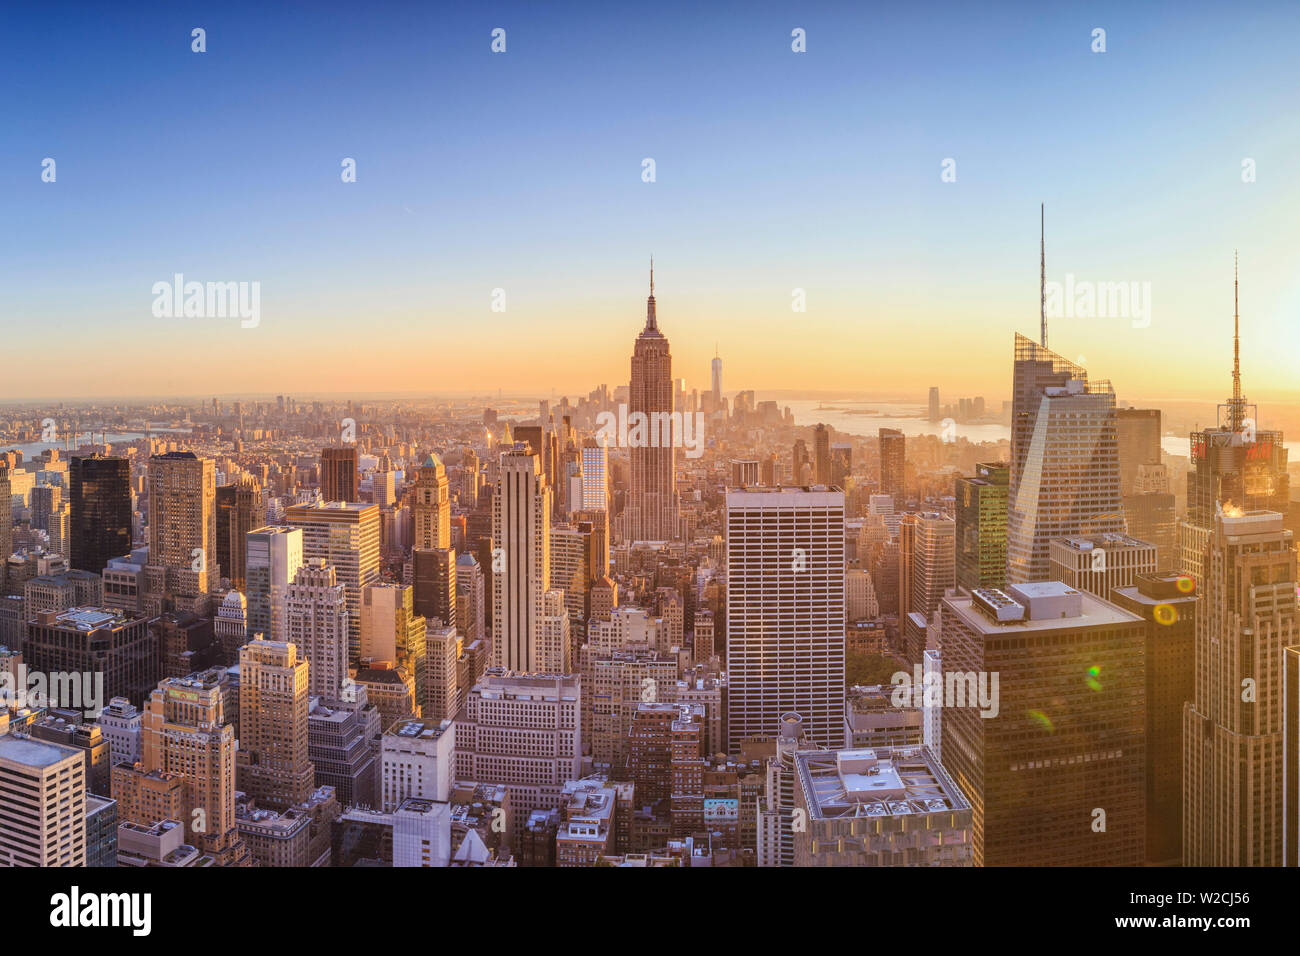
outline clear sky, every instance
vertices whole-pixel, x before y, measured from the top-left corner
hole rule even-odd
[[[1054,319],[1049,345],[1115,383],[1122,397],[1222,398],[1229,385],[1233,248],[1241,252],[1244,381],[1253,399],[1299,400],[1300,213],[1300,5],[1293,3],[834,3],[128,3],[9,4],[0,15],[0,75],[6,95],[0,150],[0,398],[173,394],[585,390],[626,382],[631,344],[643,321],[647,258],[654,253],[660,324],[672,343],[675,375],[706,388],[715,341],[724,357],[724,388],[843,390],[1009,396],[1012,331],[1038,335],[1039,201],[1047,202],[1048,280],[1151,283],[1150,327],[1119,318]],[[261,324],[244,330],[236,319],[154,318],[151,287],[178,272],[188,280],[261,282]],[[207,53],[191,53],[192,28],[206,29]],[[340,182],[343,158],[356,159],[357,183]],[[490,52],[494,27],[506,29],[507,53]],[[806,29],[807,53],[791,52],[793,28]],[[492,289],[505,289],[507,312],[490,311]],[[57,181],[41,182],[43,158],[56,160]],[[1095,27],[1106,29],[1106,53],[1091,52]],[[791,312],[794,288],[806,291],[807,312]],[[956,182],[941,182],[943,159],[956,160]],[[656,160],[656,182],[641,181],[644,157]],[[1242,183],[1244,158],[1255,160],[1256,182]]]

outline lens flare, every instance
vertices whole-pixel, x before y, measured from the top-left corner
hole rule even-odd
[[[1027,712],[1029,717],[1039,723],[1044,730],[1049,733],[1054,733],[1054,726],[1050,718],[1044,712],[1037,710],[1031,710]]]
[[[1086,682],[1090,689],[1097,691],[1101,691],[1101,683],[1099,678],[1100,674],[1100,666],[1094,665],[1090,667],[1088,672],[1089,676]]]
[[[1175,623],[1178,619],[1178,614],[1177,610],[1174,606],[1167,604],[1158,604],[1153,610],[1153,616],[1155,621],[1160,624],[1165,626],[1169,626]]]
[[[1191,577],[1187,575],[1181,575],[1177,577],[1176,586],[1180,592],[1188,594],[1192,593],[1195,589],[1195,580]]]

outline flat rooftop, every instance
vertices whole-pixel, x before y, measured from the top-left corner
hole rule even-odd
[[[726,508],[731,509],[777,509],[797,507],[843,507],[845,502],[844,491],[837,486],[812,485],[808,486],[790,486],[737,489],[729,489],[726,493]]]
[[[855,817],[880,818],[970,810],[969,803],[929,750],[918,747],[882,747],[835,751],[799,751],[794,756],[799,781],[811,814],[816,819]]]
[[[0,759],[30,767],[41,768],[48,767],[74,756],[80,761],[83,752],[81,749],[30,738],[13,732],[0,736]]]
[[[977,608],[970,594],[963,593],[947,596],[942,601],[945,615],[954,614],[977,633],[988,635],[1018,634],[1027,632],[1112,626],[1140,622],[1141,618],[1085,591],[1079,591],[1081,614],[1072,617],[996,621]],[[1061,582],[1051,581],[1017,585],[1036,596],[1051,597],[1063,594],[1062,589],[1072,590]]]

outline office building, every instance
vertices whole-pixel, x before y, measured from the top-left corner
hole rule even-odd
[[[94,454],[86,456],[74,456],[69,460],[70,542],[69,566],[73,569],[101,573],[109,561],[130,553],[132,542],[132,511],[130,465],[129,459]],[[12,549],[3,537],[7,529],[0,531],[0,552],[7,556]],[[0,500],[8,500],[8,494],[1,494]]]
[[[286,592],[304,562],[303,529],[296,527],[275,527],[267,526],[249,532],[246,537],[246,592],[249,640],[259,634],[272,641],[283,640],[285,631],[284,617]]]
[[[807,823],[794,834],[795,866],[971,866],[973,815],[968,801],[932,752],[920,746],[796,752],[793,756],[796,806]]]
[[[1009,468],[1005,463],[979,463],[973,476],[955,478],[956,559],[955,584],[965,589],[1005,587],[1006,577],[1007,520]]]
[[[147,469],[149,521],[149,564],[164,569],[166,591],[200,600],[193,609],[206,614],[207,608],[201,598],[217,589],[220,573],[216,552],[215,468],[213,460],[200,458],[192,452],[170,452],[150,457]]]
[[[942,605],[942,690],[941,748],[943,764],[973,808],[973,860],[976,866],[1139,866],[1145,861],[1145,767],[1146,699],[1143,619],[1090,594],[1053,581],[1009,585],[1006,591],[983,589],[944,598]]]
[[[1240,513],[1235,510],[1218,513],[1197,590],[1202,595],[1196,616],[1195,697],[1185,705],[1183,732],[1184,759],[1183,864],[1189,866],[1277,866],[1283,864],[1284,724],[1284,649],[1300,642],[1297,626],[1297,565],[1292,533],[1284,528],[1281,514],[1262,510]]]
[[[624,512],[627,539],[631,541],[668,541],[678,538],[679,503],[676,487],[676,446],[682,439],[672,433],[674,405],[669,342],[658,327],[652,268],[645,326],[636,341],[631,361],[628,408],[629,421],[644,416],[644,440],[633,441],[629,431],[630,488]]]
[[[230,582],[232,588],[241,590],[245,587],[246,561],[246,549],[244,544],[247,534],[265,525],[265,509],[260,488],[248,477],[237,482],[217,487],[215,493],[216,523],[216,554],[222,573]]]
[[[381,743],[381,807],[386,811],[392,811],[410,796],[443,802],[449,800],[455,761],[455,729],[450,719],[432,720],[414,718],[394,722],[384,734]]]
[[[539,647],[543,614],[543,597],[550,580],[550,538],[551,492],[541,471],[537,456],[517,446],[501,456],[498,480],[493,499],[493,540],[497,545],[501,564],[493,572],[493,660],[496,665],[524,673],[541,671]]]
[[[286,524],[303,530],[303,560],[319,559],[334,567],[337,581],[344,585],[347,598],[349,637],[349,661],[354,662],[360,657],[360,610],[362,589],[379,578],[380,564],[380,512],[376,506],[352,502],[328,502],[320,504],[295,505],[286,509]]]
[[[348,615],[346,589],[337,580],[334,568],[318,558],[306,561],[284,592],[284,634],[287,642],[293,644],[308,663],[309,695],[338,700],[348,673]]]
[[[11,867],[83,867],[87,860],[86,827],[86,776],[82,752],[78,749],[35,739],[16,732],[0,735],[0,790],[5,796],[0,802],[0,865]]]
[[[1145,626],[1146,690],[1146,862],[1152,865],[1180,865],[1182,857],[1183,781],[1183,712],[1185,703],[1195,698],[1195,639],[1198,598],[1191,577],[1170,573],[1137,575],[1132,585],[1112,589],[1110,598],[1116,605],[1142,618]]]
[[[744,737],[769,733],[785,712],[802,713],[809,737],[824,746],[832,746],[841,738],[844,695],[845,626],[844,497],[842,491],[785,488],[726,492],[727,565],[726,582],[729,752],[735,752]]]
[[[880,475],[879,492],[892,497],[895,506],[901,505],[905,500],[905,438],[901,430],[890,428],[879,428],[878,433],[880,464]]]
[[[579,778],[582,764],[580,679],[573,675],[526,675],[506,673],[493,668],[469,692],[462,717],[455,722],[456,779],[491,780],[507,787],[518,827],[534,809],[559,808],[564,782]]]
[[[1049,542],[1054,538],[1083,534],[1125,533],[1120,496],[1118,454],[1115,424],[1115,395],[1108,381],[1090,382],[1085,370],[1018,334],[1015,347],[1011,474],[1009,479],[1008,546],[1008,583],[1038,582],[1047,579],[1050,571]]]
[[[1139,575],[1154,574],[1157,569],[1156,545],[1117,533],[1077,535],[1052,540],[1049,544],[1049,578],[1109,600],[1115,588],[1132,586]]]
[[[445,550],[451,548],[449,483],[441,458],[431,453],[418,470],[412,493],[411,507],[414,524],[414,549],[434,549]]]
[[[330,447],[322,449],[320,457],[320,479],[321,495],[324,502],[342,502],[346,503],[359,501],[358,449],[354,444],[342,447]]]
[[[252,640],[240,652],[240,688],[239,749],[237,765],[238,788],[260,805],[274,809],[285,809],[306,802],[315,788],[314,771],[308,752],[308,662],[293,644],[263,640]]]

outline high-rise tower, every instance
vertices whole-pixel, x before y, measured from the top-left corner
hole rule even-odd
[[[538,672],[541,666],[540,649],[544,614],[543,600],[549,581],[549,552],[551,493],[537,457],[530,449],[518,447],[502,455],[497,486],[493,501],[493,539],[498,545],[501,564],[493,576],[493,663],[523,673]]]
[[[639,412],[645,416],[644,440],[630,441],[630,492],[626,509],[626,535],[629,540],[672,540],[678,536],[679,505],[675,484],[675,445],[682,437],[672,434],[673,390],[669,342],[657,326],[652,260],[646,322],[634,345],[629,388],[629,420]]]
[[[1262,510],[1243,512],[1225,509],[1217,514],[1207,547],[1195,628],[1195,694],[1184,706],[1183,739],[1183,863],[1188,866],[1278,866],[1283,862],[1284,726],[1284,649],[1297,643],[1297,560],[1291,532],[1284,529],[1281,514]]]
[[[1007,541],[1008,583],[1038,582],[1049,578],[1049,539],[1077,534],[1125,532],[1121,501],[1114,391],[1107,380],[1090,382],[1085,370],[1018,333],[1015,338],[1012,439]]]
[[[1288,455],[1281,430],[1263,430],[1258,427],[1258,409],[1243,396],[1240,376],[1238,288],[1234,257],[1234,346],[1231,397],[1218,407],[1218,425],[1191,433],[1192,470],[1188,475],[1187,516],[1178,529],[1181,570],[1200,580],[1206,572],[1206,556],[1220,504],[1245,511],[1268,510],[1287,515],[1289,507]]]
[[[126,458],[94,454],[70,458],[69,475],[71,511],[70,528],[71,547],[70,564],[71,569],[102,573],[109,560],[129,554],[131,550],[131,496],[130,463]],[[6,545],[2,550],[7,555],[10,551]]]

